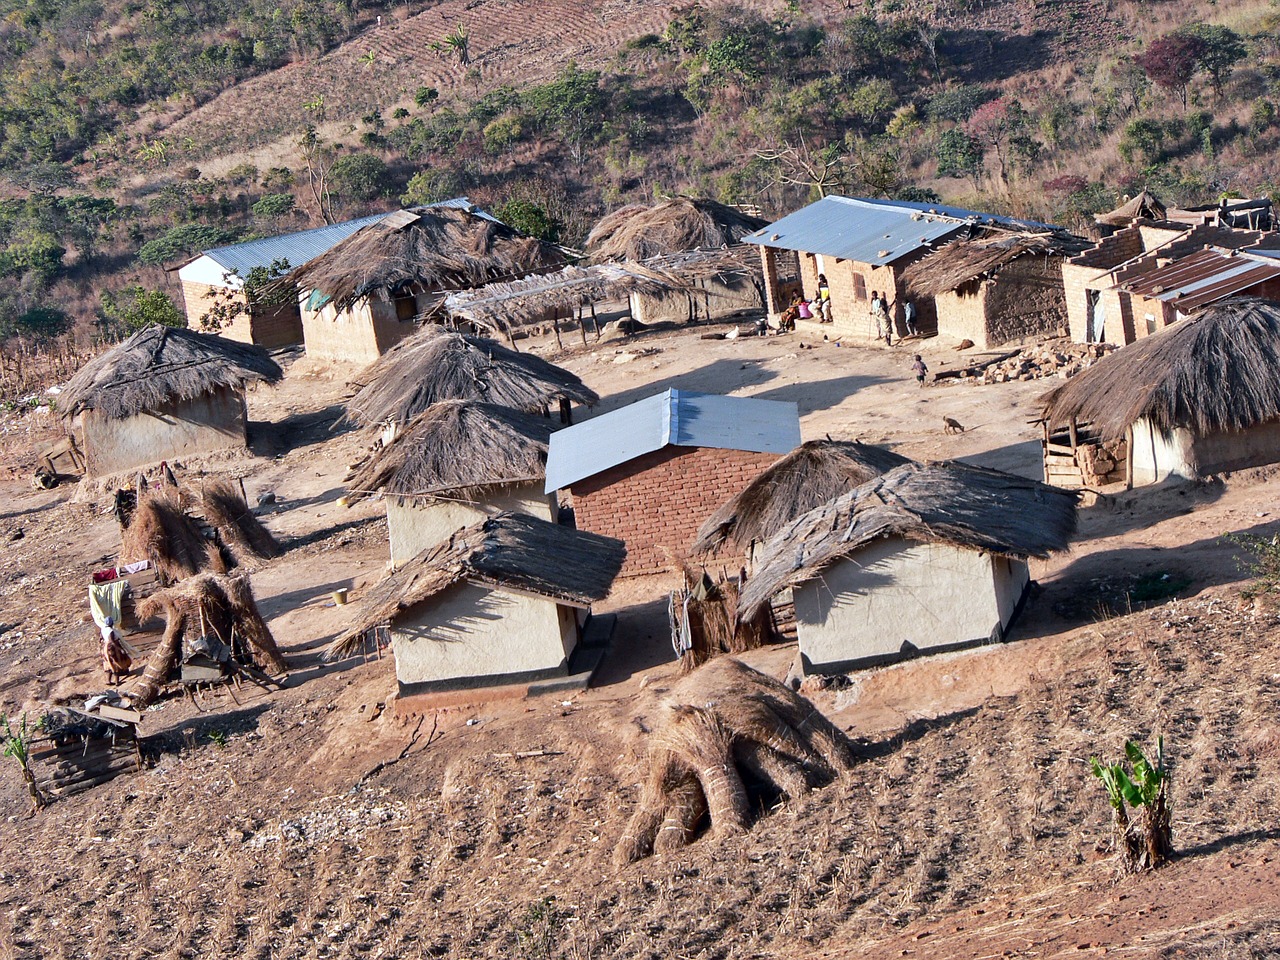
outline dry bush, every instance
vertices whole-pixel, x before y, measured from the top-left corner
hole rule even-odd
[[[282,551],[279,543],[253,513],[241,493],[225,480],[215,480],[206,484],[202,491],[202,506],[205,517],[217,530],[223,542],[240,564],[252,559],[269,559],[279,556]]]
[[[615,851],[615,862],[625,865],[653,853],[678,849],[696,838],[708,822],[712,838],[745,832],[756,809],[777,797],[797,798],[853,767],[852,744],[815,706],[780,683],[732,658],[723,657],[708,663],[677,683],[672,689],[651,742],[649,756],[650,770],[639,805]]]

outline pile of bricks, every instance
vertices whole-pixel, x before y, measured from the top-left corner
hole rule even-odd
[[[1077,344],[1066,341],[1058,340],[1022,349],[1018,354],[987,367],[979,373],[965,379],[971,382],[984,384],[1032,380],[1055,376],[1070,378],[1114,350],[1113,346],[1105,344]]]

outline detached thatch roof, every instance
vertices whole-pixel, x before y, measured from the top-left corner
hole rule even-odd
[[[676,197],[651,206],[644,204],[627,205],[601,218],[586,240],[587,253],[594,262],[626,260],[643,261],[656,256],[699,250],[715,249],[740,243],[743,237],[766,227],[766,221],[712,200]]]
[[[493,332],[510,332],[534,322],[545,322],[549,316],[568,315],[578,307],[600,302],[623,299],[632,293],[655,295],[685,288],[684,282],[674,275],[645,265],[630,263],[626,264],[604,264],[586,267],[570,266],[559,271],[510,281],[490,283],[482,288],[452,294],[445,300],[445,311],[455,318],[464,319]]]
[[[704,522],[691,549],[694,556],[725,548],[746,552],[754,543],[765,541],[797,517],[900,465],[912,462],[908,458],[883,448],[851,441],[825,439],[806,442],[763,471],[741,492],[722,506]]]
[[[908,293],[915,296],[932,297],[956,289],[974,279],[996,273],[1005,265],[1021,257],[1032,255],[1046,257],[1055,256],[1068,257],[1077,255],[1093,246],[1088,242],[1061,232],[1061,234],[1007,235],[952,242],[908,267],[902,272],[902,281]]]
[[[401,500],[447,493],[453,498],[475,499],[493,485],[539,480],[544,477],[549,438],[556,421],[495,404],[453,399],[432,405],[362,466],[349,483],[351,503],[379,490]]]
[[[561,398],[592,406],[600,397],[571,372],[530,354],[516,352],[494,341],[430,325],[400,343],[359,375],[358,382],[362,388],[347,405],[346,419],[362,424],[375,424],[390,420],[404,424],[433,404],[444,400],[465,399],[489,402],[532,413],[540,412]]]
[[[1145,189],[1113,211],[1097,215],[1094,222],[1115,226],[1126,226],[1135,219],[1165,220],[1167,213],[1166,206],[1158,199]]]
[[[1252,298],[1227,299],[1110,355],[1042,397],[1042,417],[1052,425],[1092,422],[1106,440],[1119,438],[1134,421],[1147,417],[1160,430],[1186,426],[1200,433],[1242,430],[1280,417],[1280,303]]]
[[[362,299],[372,297],[387,300],[412,294],[473,288],[497,280],[506,280],[561,266],[565,260],[560,248],[522,234],[500,222],[463,210],[441,207],[414,207],[363,228],[277,283],[311,293],[312,308],[330,300],[340,313]]]
[[[263,348],[185,329],[152,325],[132,335],[125,341],[86,364],[63,389],[58,400],[61,413],[68,418],[88,408],[116,420],[155,410],[169,403],[184,401],[227,387],[237,388],[250,381],[278,382],[284,374]]]
[[[749,618],[782,589],[813,578],[830,562],[853,553],[879,538],[898,537],[920,542],[942,542],[1013,557],[1043,557],[1066,548],[1076,525],[1076,494],[1032,480],[956,462],[903,465],[796,519],[766,543],[755,577],[748,582],[740,597],[739,618]]]
[[[390,624],[402,613],[423,603],[455,584],[466,581],[513,589],[571,605],[585,606],[606,597],[627,553],[622,541],[514,513],[503,513],[465,528],[446,541],[422,553],[373,587],[363,602],[356,624],[331,645],[326,655],[333,660],[356,652],[366,634],[376,627]]]

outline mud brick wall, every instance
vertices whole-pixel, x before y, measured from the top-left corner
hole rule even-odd
[[[571,492],[577,528],[623,539],[628,551],[620,576],[632,576],[670,570],[686,555],[699,527],[719,506],[743,489],[754,477],[780,457],[776,454],[721,449],[668,446],[573,484]]]

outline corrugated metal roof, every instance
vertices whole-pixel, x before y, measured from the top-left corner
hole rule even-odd
[[[1203,306],[1244,291],[1260,283],[1280,277],[1280,264],[1273,264],[1247,256],[1225,254],[1216,250],[1206,249],[1194,253],[1120,285],[1119,288],[1135,295],[1173,303],[1179,312],[1186,313]]]
[[[972,224],[1000,226],[1012,229],[1055,230],[1049,225],[942,205],[833,196],[828,196],[743,238],[743,242],[775,248],[821,254],[878,266],[891,263],[923,248],[934,246]]]
[[[552,433],[548,455],[545,490],[549,493],[669,445],[753,451],[784,455],[800,444],[799,414],[796,403],[698,393],[672,389]]]
[[[275,237],[264,238],[207,250],[202,254],[215,261],[228,272],[233,271],[243,279],[256,267],[268,268],[275,260],[287,260],[292,268],[296,268],[321,255],[362,228],[381,221],[402,211],[380,213],[353,220]],[[473,206],[468,197],[458,197],[439,202],[430,206],[466,209]],[[476,207],[476,213],[489,219],[494,219],[490,214]]]

